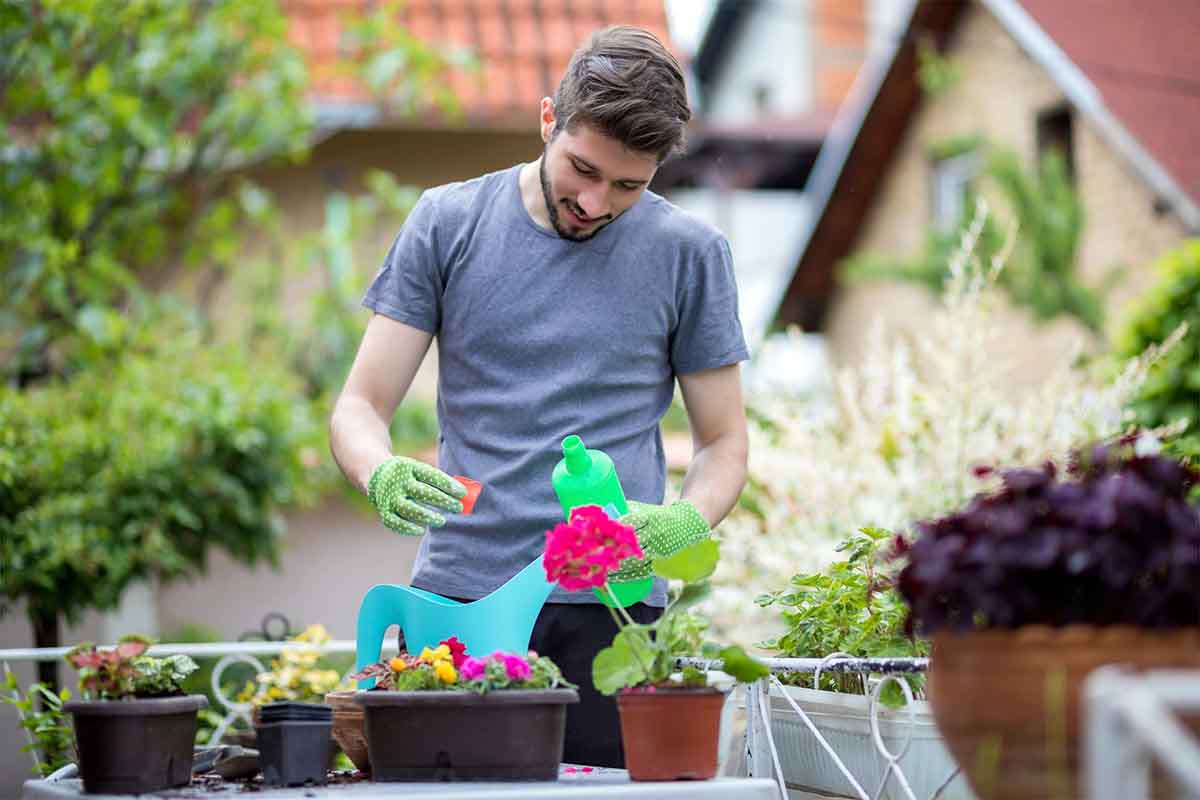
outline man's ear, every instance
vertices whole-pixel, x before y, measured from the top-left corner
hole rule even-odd
[[[541,137],[544,143],[548,143],[553,134],[556,122],[554,103],[553,99],[549,97],[542,97],[540,108],[540,125]]]

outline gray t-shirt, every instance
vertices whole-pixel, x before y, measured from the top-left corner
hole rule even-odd
[[[652,503],[663,502],[666,468],[659,422],[672,400],[675,375],[737,363],[749,357],[737,312],[737,297],[729,245],[718,231],[647,190],[637,203],[587,242],[568,241],[534,223],[520,200],[518,167],[425,191],[407,219],[363,301],[373,311],[437,336],[439,363],[437,410],[440,428],[438,466],[449,474],[467,476],[484,484],[472,515],[447,514],[447,523],[423,536],[413,573],[413,586],[448,596],[479,598],[491,592],[535,559],[545,546],[544,532],[564,519],[550,480],[565,437],[573,433],[612,458],[627,498]],[[592,591],[567,593],[556,587],[550,602],[596,602]],[[663,606],[666,595],[660,581],[646,602]]]

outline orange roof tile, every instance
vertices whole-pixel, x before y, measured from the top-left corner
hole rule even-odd
[[[398,19],[416,38],[438,49],[462,48],[471,52],[478,63],[477,69],[456,68],[448,81],[462,108],[462,124],[481,127],[525,127],[534,123],[539,98],[552,94],[573,52],[591,31],[612,24],[633,24],[651,31],[679,56],[669,37],[663,0],[408,0],[396,4]],[[345,55],[338,49],[347,14],[367,13],[381,4],[376,0],[282,0],[289,22],[289,39],[305,53],[312,77],[311,99],[324,105],[361,104],[371,101],[367,89],[337,73],[334,65]]]

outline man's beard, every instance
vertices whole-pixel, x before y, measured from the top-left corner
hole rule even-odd
[[[545,150],[540,161],[539,174],[542,193],[552,227],[561,238],[577,242],[587,241],[594,236],[609,223],[606,222],[589,231],[580,233],[571,231],[564,226],[560,218],[557,205],[554,201],[546,167],[547,155]]]

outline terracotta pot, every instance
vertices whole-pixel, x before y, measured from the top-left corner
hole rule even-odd
[[[332,734],[333,738],[357,769],[365,774],[370,774],[370,763],[367,744],[363,707],[354,702],[355,690],[330,692],[325,695],[325,703],[334,708]]]
[[[703,780],[714,777],[717,770],[721,711],[725,700],[725,692],[715,688],[700,688],[658,689],[652,692],[623,692],[617,696],[626,766],[631,779],[636,781]]]
[[[1081,739],[1080,702],[1083,681],[1092,670],[1104,664],[1123,664],[1135,670],[1200,667],[1200,629],[1148,630],[1126,627],[1103,628],[1084,626],[1057,628],[1033,626],[1016,630],[991,630],[960,634],[940,634],[934,637],[930,663],[928,695],[937,724],[953,756],[961,766],[979,800],[1035,800],[1039,798],[1082,798],[1084,790],[1079,772]],[[1166,796],[1165,788],[1154,796]]]

